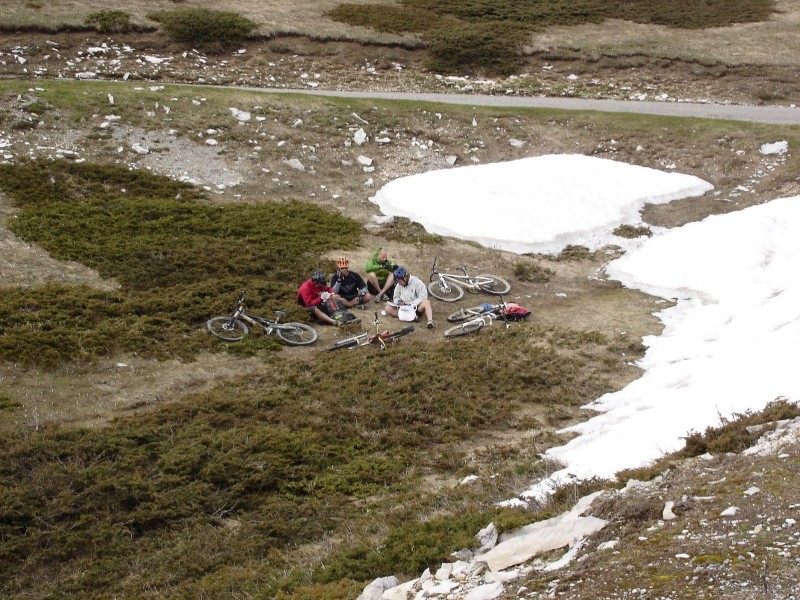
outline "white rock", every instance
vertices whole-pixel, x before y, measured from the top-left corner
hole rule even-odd
[[[613,549],[619,545],[619,540],[609,540],[598,545],[597,550],[601,551]]]
[[[291,158],[293,159],[285,160],[282,162],[291,168],[301,171],[305,171],[305,167],[300,160],[295,158]]]
[[[531,524],[504,536],[500,543],[480,557],[492,571],[499,571],[527,561],[537,554],[569,545],[574,545],[576,540],[583,538],[605,527],[608,522],[592,516],[586,517],[581,516],[601,492],[597,492],[579,500],[575,507],[568,512],[553,518]]]
[[[487,527],[479,531],[476,535],[476,540],[479,545],[478,552],[484,552],[492,548],[496,545],[498,537],[498,532],[494,524],[490,523]]]
[[[108,94],[108,96],[109,104],[113,105],[114,103],[114,97],[112,94]]]
[[[364,185],[367,187],[374,187],[374,182],[373,178],[370,177],[365,183]]]
[[[169,59],[148,55],[146,55],[143,57],[146,62],[153,64],[160,64]]]
[[[137,154],[144,155],[149,154],[149,151],[150,150],[138,143],[134,143],[131,147],[133,151],[137,153]]]
[[[458,161],[457,156],[453,155],[449,155],[445,159],[448,165],[452,166]]]
[[[477,122],[475,118],[473,118],[472,122],[472,126],[475,127],[477,127]]]
[[[744,492],[744,495],[751,496],[756,494],[760,492],[760,488],[753,486],[749,488]]]
[[[371,166],[374,160],[370,158],[362,155],[357,156],[357,162],[363,166]]]
[[[251,113],[234,107],[230,107],[229,110],[235,119],[241,122],[248,122],[251,118]]]
[[[780,155],[785,154],[788,150],[788,141],[783,140],[785,141],[781,141],[769,144],[764,144],[760,146],[760,150],[761,154],[766,155],[778,154]]]
[[[79,72],[75,74],[75,78],[78,79],[92,79],[96,77],[96,73],[94,72]]]
[[[720,516],[726,517],[731,516],[735,516],[738,512],[740,510],[739,508],[735,506],[730,506],[732,507],[727,508],[720,513]]]
[[[469,475],[465,477],[461,480],[460,485],[465,485],[477,480],[479,476],[472,474],[474,475]]]
[[[433,576],[438,580],[441,581],[448,579],[452,573],[453,569],[453,563],[443,563]]]
[[[521,148],[525,146],[526,142],[516,139],[514,139],[513,138],[509,140],[509,145],[516,148]]]
[[[353,135],[353,141],[359,146],[363,145],[364,143],[368,141],[368,137],[366,133],[363,128],[359,128]]]
[[[379,144],[386,144],[391,143],[391,139],[388,137],[380,137],[382,138],[377,138],[376,137],[375,142]]]
[[[205,144],[211,146],[216,146],[220,143],[215,139],[211,138],[209,138],[205,140]]]
[[[299,127],[303,125],[303,120],[301,119],[297,119],[292,125],[293,128],[295,128]]]
[[[376,579],[366,586],[357,600],[380,600],[384,592],[385,591],[396,587],[398,583],[396,576],[390,576],[388,577],[380,578]]]
[[[484,581],[487,583],[495,583],[497,582],[504,583],[515,580],[520,577],[520,571],[517,569],[508,571],[492,572],[487,573],[484,577]]]
[[[676,518],[676,516],[672,509],[675,503],[672,501],[667,501],[662,512],[662,520],[672,520]]]
[[[500,596],[504,590],[502,583],[497,582],[478,586],[472,589],[469,593],[464,596],[464,600],[492,600]]]
[[[448,579],[434,585],[428,586],[425,588],[425,592],[428,597],[445,595],[449,593],[460,585],[459,583]]]

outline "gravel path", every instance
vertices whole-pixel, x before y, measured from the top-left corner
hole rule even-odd
[[[685,117],[708,118],[773,124],[800,125],[800,107],[790,107],[712,104],[681,102],[659,102],[583,99],[575,98],[533,97],[430,93],[376,92],[364,92],[296,89],[279,89],[247,87],[242,89],[272,93],[292,93],[323,96],[436,102],[434,103],[510,107],[543,108],[590,111],[633,113]]]

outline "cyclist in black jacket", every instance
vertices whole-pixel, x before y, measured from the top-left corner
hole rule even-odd
[[[348,258],[344,257],[337,258],[337,270],[334,274],[331,281],[331,287],[335,293],[339,295],[343,304],[348,308],[357,307],[363,308],[364,305],[372,300],[373,296],[369,292],[367,286],[362,277],[357,273],[350,271]]]

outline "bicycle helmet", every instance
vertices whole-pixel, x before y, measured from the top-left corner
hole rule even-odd
[[[325,285],[327,280],[325,274],[319,270],[315,270],[312,274],[311,279],[313,282],[319,285]]]
[[[398,266],[393,272],[394,279],[397,280],[403,279],[408,274],[405,268],[401,266]]]
[[[337,260],[337,268],[349,268],[349,259],[345,257],[339,257]]]

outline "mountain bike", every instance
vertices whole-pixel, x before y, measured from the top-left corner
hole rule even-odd
[[[503,321],[507,330],[511,326],[506,314],[506,304],[502,298],[498,305],[483,305],[476,307],[466,309],[462,309],[451,314],[447,320],[451,322],[465,321],[460,324],[445,330],[444,336],[449,338],[456,337],[460,337],[479,330],[487,325],[491,325],[493,321],[499,319]]]
[[[275,335],[284,343],[291,346],[312,345],[318,338],[318,333],[314,328],[306,324],[294,322],[280,323],[280,319],[286,316],[287,312],[282,310],[274,311],[276,317],[272,319],[258,316],[247,312],[244,303],[244,290],[238,297],[234,311],[230,316],[220,316],[209,319],[206,324],[207,329],[211,334],[228,342],[234,342],[242,340],[250,331],[250,327],[263,329],[265,335]]]
[[[463,274],[441,272],[437,270],[435,258],[429,279],[428,290],[433,297],[446,302],[454,302],[460,300],[464,295],[464,289],[472,293],[483,291],[491,294],[502,295],[510,292],[510,284],[503,278],[489,274],[482,274],[474,276],[469,275],[466,265],[459,267]]]
[[[414,331],[414,325],[409,325],[400,330],[394,332],[388,331],[380,332],[378,315],[376,311],[374,315],[373,324],[375,327],[375,333],[364,333],[337,341],[337,342],[322,351],[328,352],[348,348],[370,345],[378,347],[383,350],[390,344],[394,343],[400,338]]]

